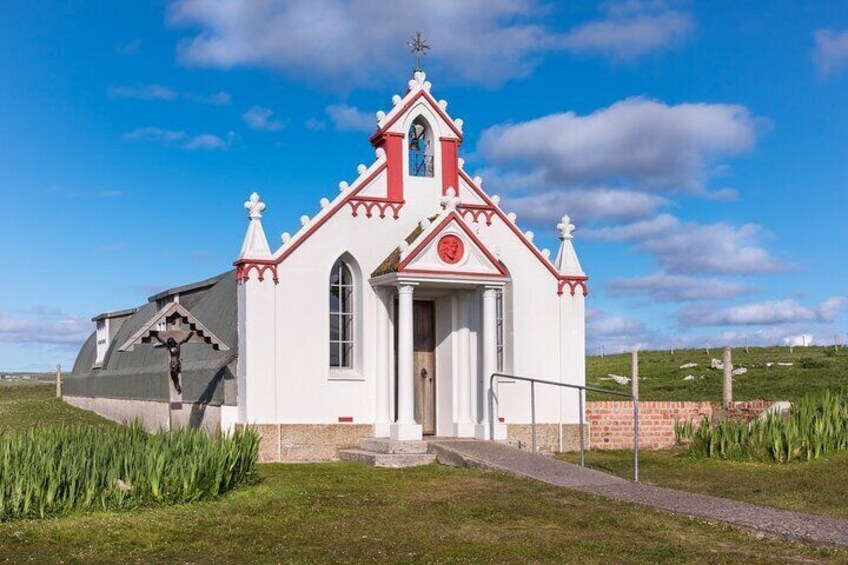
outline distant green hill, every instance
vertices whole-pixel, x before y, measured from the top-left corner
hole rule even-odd
[[[734,400],[768,399],[779,400],[795,400],[809,392],[815,392],[828,388],[848,387],[848,348],[843,347],[837,350],[831,347],[795,347],[792,353],[788,347],[751,348],[747,354],[744,348],[733,349],[733,367],[746,367],[747,373],[734,377]],[[722,359],[723,349],[714,347],[708,355],[704,349],[692,349],[669,351],[643,351],[639,353],[640,400],[668,400],[687,401],[700,400],[721,401],[723,371],[710,368],[711,359]],[[587,384],[617,391],[630,391],[631,384],[619,384],[608,375],[630,376],[631,355],[627,354],[592,356],[587,359]],[[608,395],[592,394],[590,400],[616,400]],[[680,368],[688,363],[697,363],[694,367]],[[684,380],[690,374],[694,379]],[[791,364],[782,366],[777,363]]]

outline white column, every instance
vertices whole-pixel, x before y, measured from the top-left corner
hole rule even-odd
[[[470,333],[470,300],[469,291],[457,291],[456,301],[457,311],[457,349],[456,353],[457,381],[457,416],[454,429],[456,437],[475,437],[475,426],[472,417],[472,387]]]
[[[389,343],[389,333],[388,298],[386,290],[382,288],[377,288],[376,312],[375,321],[375,332],[376,346],[375,350],[376,364],[376,381],[375,385],[376,403],[376,412],[374,433],[376,437],[388,437],[390,433],[390,398]]]
[[[476,427],[476,438],[481,439],[506,439],[506,426],[497,421],[497,409],[490,386],[491,376],[497,369],[497,325],[496,310],[497,288],[487,287],[482,290],[483,306],[483,353],[482,374],[483,378],[482,389],[482,396],[483,408],[481,412],[482,416]],[[494,414],[489,413],[494,405]],[[492,424],[494,428],[494,436],[492,436]]]
[[[422,440],[422,426],[414,422],[414,391],[413,358],[413,299],[414,285],[403,284],[398,286],[398,415],[397,422],[390,426],[390,437],[394,440]]]

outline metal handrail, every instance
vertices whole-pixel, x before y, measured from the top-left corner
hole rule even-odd
[[[537,383],[578,390],[579,409],[580,461],[580,467],[585,467],[584,408],[584,397],[585,391],[589,391],[628,398],[633,402],[634,450],[634,482],[638,482],[639,426],[638,414],[639,416],[638,398],[632,394],[604,389],[597,387],[571,384],[514,375],[499,372],[495,372],[490,377],[490,392],[489,403],[490,428],[491,438],[495,436],[494,428],[496,416],[494,408],[495,390],[494,386],[495,378],[502,378],[530,382],[531,390],[531,448],[533,453],[537,453],[536,438],[535,395],[535,384]]]

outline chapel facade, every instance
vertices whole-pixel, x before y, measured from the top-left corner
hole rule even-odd
[[[140,308],[96,316],[97,328],[82,349],[66,389],[66,401],[117,419],[141,418],[150,428],[188,424],[223,430],[252,425],[262,434],[262,460],[316,460],[336,458],[337,451],[367,436],[416,441],[429,436],[506,440],[527,440],[531,415],[530,389],[525,382],[490,377],[499,372],[579,385],[585,384],[585,305],[587,281],[572,244],[573,226],[566,215],[558,226],[561,243],[555,256],[535,245],[532,232],[519,229],[516,216],[501,210],[499,198],[484,191],[482,178],[469,176],[459,155],[463,139],[463,121],[449,116],[446,101],[434,98],[424,72],[416,70],[403,96],[394,95],[390,111],[377,113],[377,129],[369,139],[375,150],[373,163],[358,165],[356,179],[341,182],[336,196],[322,199],[317,214],[300,218],[300,229],[271,247],[261,222],[266,206],[255,192],[246,203],[248,228],[233,270],[206,281],[162,292]],[[575,390],[550,387],[536,390],[535,409],[541,444],[561,451],[576,442],[579,402]],[[168,386],[166,357],[139,337],[166,322],[193,330],[199,338],[184,347],[183,392],[178,398]],[[163,307],[178,302],[169,311],[176,317],[162,318]]]

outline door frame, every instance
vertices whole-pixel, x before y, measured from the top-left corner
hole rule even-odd
[[[437,324],[436,320],[437,316],[436,299],[429,297],[413,299],[413,325],[414,323],[414,313],[415,303],[429,303],[432,314],[432,320],[431,329],[433,348],[433,368],[432,372],[433,376],[433,433],[425,433],[422,435],[432,436],[437,434],[438,430],[438,393],[439,387],[437,369]],[[393,383],[393,414],[397,414],[398,406],[398,329],[399,325],[397,322],[398,304],[398,300],[395,296],[393,306],[392,319],[394,331],[393,332],[393,356],[394,360]],[[423,422],[415,422],[417,423],[423,426]],[[419,377],[414,373],[413,378]],[[413,326],[413,337],[415,329]]]

